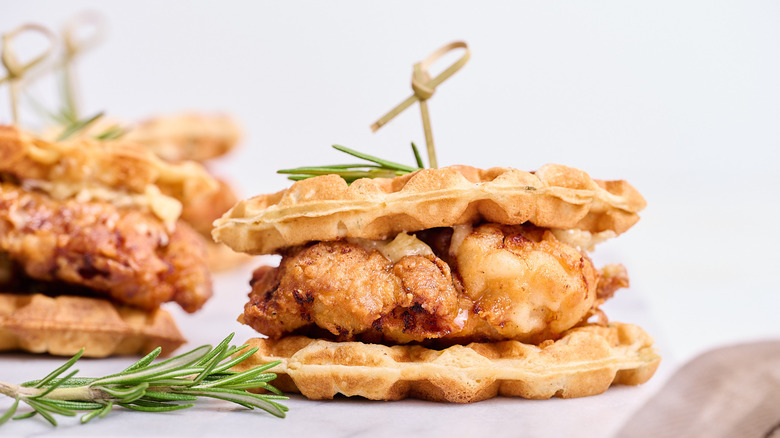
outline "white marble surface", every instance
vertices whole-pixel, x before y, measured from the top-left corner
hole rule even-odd
[[[627,178],[649,200],[640,222],[626,234],[598,248],[596,262],[624,262],[632,278],[631,290],[620,292],[606,310],[612,319],[639,323],[655,336],[664,360],[657,376],[642,388],[613,388],[602,396],[575,400],[530,401],[498,399],[461,407],[411,401],[388,403],[342,400],[326,403],[292,399],[290,416],[285,421],[217,405],[162,416],[121,412],[85,427],[67,424],[55,433],[88,435],[261,433],[345,436],[352,434],[394,435],[405,431],[447,436],[494,432],[546,436],[574,431],[590,436],[609,436],[677,367],[699,353],[718,346],[780,336],[780,292],[777,285],[778,245],[780,134],[780,51],[779,3],[770,1],[546,2],[395,2],[391,5],[358,1],[318,2],[189,2],[185,5],[142,0],[132,2],[46,1],[3,3],[0,14],[0,32],[30,19],[57,27],[76,12],[88,8],[100,10],[111,24],[108,39],[79,64],[86,110],[132,119],[187,109],[228,111],[243,122],[246,136],[239,150],[213,166],[249,194],[275,191],[287,184],[274,170],[305,164],[334,163],[341,158],[327,146],[337,143],[409,163],[408,141],[424,144],[417,109],[410,110],[373,135],[367,126],[408,95],[411,65],[441,45],[460,38],[468,42],[474,54],[464,69],[443,85],[429,103],[441,164],[506,165],[530,170],[550,161],[577,166],[602,179]],[[247,269],[217,279],[216,296],[199,315],[176,315],[192,343],[215,342],[234,329],[242,339],[252,333],[234,322],[246,292]],[[60,361],[44,357],[2,354],[0,358],[0,378],[15,382],[38,377]],[[2,435],[55,435],[47,425],[30,420],[0,429]],[[80,367],[86,375],[121,368],[126,359],[87,361]],[[44,81],[30,91],[45,101],[55,88]],[[0,121],[8,121],[5,90],[0,87]]]

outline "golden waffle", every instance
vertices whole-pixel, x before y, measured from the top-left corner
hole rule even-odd
[[[349,185],[337,175],[327,175],[295,182],[290,188],[274,194],[257,196],[240,202],[214,223],[213,237],[237,251],[258,254],[273,253],[282,248],[317,240],[324,241],[347,237],[355,237],[375,240],[388,238],[398,233],[484,221],[506,224],[519,224],[529,221],[541,227],[568,229],[573,228],[591,232],[612,231],[619,234],[631,227],[639,218],[637,213],[646,206],[643,197],[625,181],[594,181],[584,171],[560,165],[549,164],[532,173],[509,168],[478,169],[466,166],[455,166],[438,169],[426,169],[391,179],[360,179]]]
[[[39,294],[32,295],[0,293],[0,351],[11,351],[18,350],[36,353],[70,356],[85,348],[84,357],[105,357],[111,355],[126,355],[147,353],[160,345],[164,354],[171,353],[185,342],[170,314],[161,309],[150,312],[124,306],[116,306],[105,300],[93,298],[70,296],[60,296],[53,298]]]
[[[134,127],[126,134],[125,139],[144,145],[165,160],[176,162],[184,160],[203,161],[223,155],[232,149],[239,141],[241,136],[240,129],[236,122],[228,116],[183,113],[174,115],[156,117],[143,122]]]
[[[277,341],[266,339],[250,339],[246,344],[259,348],[259,352],[235,368],[240,371],[271,361],[280,360],[281,364],[270,370],[279,374],[273,385],[284,391],[299,392],[311,399],[331,399],[337,394],[363,397],[376,400],[396,400],[409,397],[437,401],[465,403],[479,401],[500,395],[537,399],[582,397],[602,393],[613,383],[635,385],[646,382],[654,373],[661,360],[652,347],[653,339],[640,328],[629,324],[614,323],[607,326],[589,325],[569,330],[561,339],[536,346],[513,341],[456,345],[443,350],[433,350],[418,346],[389,346],[351,342],[333,342],[297,336],[284,337]]]
[[[55,197],[61,198],[73,196],[84,190],[98,191],[102,190],[127,192],[137,194],[148,194],[151,186],[165,195],[186,203],[193,199],[217,189],[217,183],[200,164],[192,162],[173,164],[164,161],[144,148],[123,140],[113,141],[101,141],[83,138],[70,141],[51,142],[32,136],[13,126],[0,126],[0,171],[19,180],[43,183],[40,187]]]

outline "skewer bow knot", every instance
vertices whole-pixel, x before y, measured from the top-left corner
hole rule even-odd
[[[431,54],[424,60],[415,64],[413,68],[412,79],[412,85],[413,94],[381,118],[371,126],[372,131],[376,131],[414,103],[419,101],[420,105],[429,159],[429,166],[433,168],[437,167],[429,115],[426,101],[435,94],[435,88],[464,66],[470,57],[470,52],[466,42],[456,41],[440,48]],[[454,63],[434,78],[431,78],[428,69],[437,61],[446,54],[460,48],[465,49],[465,53]]]

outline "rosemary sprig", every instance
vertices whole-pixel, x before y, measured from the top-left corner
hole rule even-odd
[[[114,125],[106,129],[107,130],[102,133],[94,136],[95,139],[100,140],[113,140],[121,138],[127,131],[127,130],[119,125]]]
[[[389,178],[413,172],[424,168],[417,146],[413,143],[411,144],[417,167],[409,166],[383,159],[339,145],[331,146],[340,151],[369,162],[360,164],[346,164],[319,166],[306,166],[290,169],[277,170],[278,174],[289,174],[288,179],[295,181],[301,180],[321,175],[336,174],[340,176],[350,184],[360,178]]]
[[[55,140],[60,141],[66,140],[71,137],[88,128],[104,116],[104,112],[100,112],[90,117],[81,120],[77,119],[71,109],[66,105],[56,111],[52,111],[48,109],[39,101],[29,95],[25,95],[26,100],[38,115],[42,119],[54,125],[58,125],[62,130]],[[115,140],[120,138],[128,132],[127,128],[123,127],[119,124],[113,124],[100,133],[90,136],[97,140]]]
[[[62,116],[67,122],[61,134],[57,137],[56,141],[62,141],[67,139],[81,131],[86,129],[102,117],[103,117],[104,113],[100,112],[93,116],[82,120],[75,120],[67,121],[67,114]],[[125,129],[118,125],[112,125],[103,132],[92,137],[98,140],[112,140],[117,139],[124,135],[126,131]]]
[[[65,127],[62,133],[57,137],[56,141],[62,141],[67,139],[78,132],[86,128],[93,123],[103,116],[103,112],[101,112],[91,117],[83,120],[74,120],[67,125]]]
[[[248,358],[258,350],[254,348],[228,346],[234,335],[230,334],[216,347],[205,345],[170,359],[152,364],[162,350],[158,348],[121,372],[99,378],[75,378],[77,369],[62,377],[80,358],[83,350],[42,379],[28,382],[18,385],[0,382],[0,393],[15,399],[14,403],[0,418],[0,425],[11,419],[23,419],[39,415],[56,427],[54,415],[75,416],[78,411],[88,411],[80,418],[83,424],[96,417],[104,417],[116,406],[147,412],[165,412],[192,407],[199,397],[208,397],[232,402],[249,409],[259,408],[278,417],[285,417],[288,408],[277,401],[288,399],[268,383],[277,376],[266,371],[280,362],[273,362],[241,372],[229,371],[232,367]],[[33,411],[14,416],[21,401],[27,404]],[[251,388],[262,388],[273,394],[258,394],[247,392]]]

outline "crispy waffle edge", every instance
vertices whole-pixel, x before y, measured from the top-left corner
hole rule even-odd
[[[570,398],[594,395],[604,392],[613,384],[639,385],[651,378],[662,359],[652,347],[654,340],[638,326],[613,322],[606,326],[591,324],[569,330],[560,340],[536,346],[513,341],[457,345],[440,351],[417,346],[388,346],[355,342],[333,342],[298,336],[289,336],[276,341],[260,338],[249,339],[247,345],[259,348],[258,352],[234,369],[238,371],[277,360],[282,362],[270,370],[279,376],[272,384],[286,392],[299,392],[311,399],[331,399],[338,394],[363,397],[374,400],[393,400],[412,398],[443,402],[468,403],[500,396],[545,399],[553,397]]]
[[[0,125],[0,172],[6,172],[22,180],[38,180],[67,185],[92,184],[112,189],[122,188],[135,193],[144,193],[148,185],[155,185],[166,195],[185,202],[216,190],[217,183],[200,164],[194,162],[168,163],[159,158],[150,151],[132,142],[122,140],[110,141],[99,141],[84,138],[58,142],[49,142],[13,126]]]
[[[117,306],[104,299],[70,296],[51,297],[40,294],[20,294],[0,293],[0,351],[23,351],[35,353],[46,353],[59,356],[70,356],[85,348],[84,357],[103,357],[115,355],[131,355],[147,353],[157,347],[162,347],[163,354],[169,354],[186,342],[171,315],[161,308],[150,312],[125,306]]]
[[[579,169],[549,163],[533,173],[507,168],[479,169],[467,166],[454,166],[437,169],[426,169],[391,179],[361,179],[349,185],[337,175],[327,175],[296,182],[286,190],[272,194],[258,196],[241,201],[214,223],[213,237],[237,251],[255,254],[271,254],[283,248],[313,241],[323,241],[349,237],[372,239],[385,239],[398,233],[484,221],[508,224],[530,222],[542,227],[570,229],[574,228],[594,232],[611,230],[620,235],[639,219],[638,213],[647,205],[640,193],[625,181],[597,181]]]

